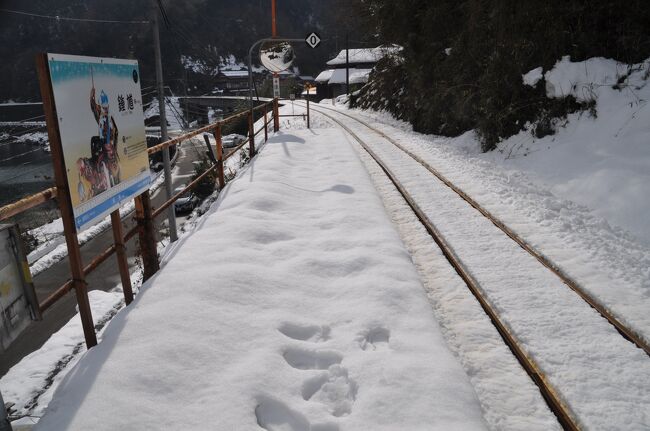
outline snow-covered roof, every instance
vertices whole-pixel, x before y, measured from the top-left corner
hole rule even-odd
[[[304,81],[314,81],[314,77],[310,75],[302,75],[298,77]]]
[[[350,84],[367,83],[369,75],[372,69],[363,69],[349,68],[349,80]],[[333,73],[328,82],[330,84],[342,84],[346,83],[346,69],[335,69]]]
[[[230,77],[247,77],[248,75],[248,71],[246,70],[221,70],[220,72],[223,76]]]
[[[320,73],[315,79],[316,82],[328,82],[334,72],[334,70],[333,69],[329,69]]]
[[[396,53],[400,51],[402,47],[393,46],[388,47],[367,48],[357,49],[349,49],[349,63],[353,64],[364,63],[375,63],[388,54]],[[326,63],[328,66],[346,64],[346,50],[342,50],[336,57]]]

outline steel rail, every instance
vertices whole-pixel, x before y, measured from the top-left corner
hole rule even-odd
[[[318,109],[327,109],[350,118],[365,126],[388,141],[416,161],[462,198],[526,251],[553,273],[565,284],[612,325],[616,328],[619,333],[627,340],[631,342],[650,356],[650,344],[638,333],[624,324],[608,310],[606,306],[591,295],[572,278],[549,259],[501,221],[462,190],[456,186],[428,163],[384,133],[370,125],[366,122],[348,114],[326,107],[319,106]],[[320,113],[334,120],[332,117],[320,111]]]
[[[575,414],[558,393],[537,364],[522,348],[516,338],[499,316],[490,303],[485,297],[479,284],[474,278],[436,227],[417,204],[395,175],[364,141],[348,127],[332,116],[320,111],[321,114],[326,116],[341,126],[346,132],[352,136],[379,166],[402,196],[426,230],[440,248],[448,261],[463,280],[488,316],[504,341],[530,377],[537,386],[549,407],[565,430],[580,430],[577,419]]]

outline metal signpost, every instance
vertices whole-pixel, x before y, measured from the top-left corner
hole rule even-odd
[[[40,320],[39,308],[27,261],[22,244],[17,225],[3,224],[0,228],[0,352],[6,350],[9,346],[28,325],[33,320]]]

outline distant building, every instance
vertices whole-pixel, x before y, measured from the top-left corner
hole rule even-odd
[[[315,79],[317,87],[317,98],[321,99],[328,98],[333,98],[346,93],[346,64],[348,71],[348,78],[350,86],[350,91],[355,91],[362,87],[368,80],[370,73],[378,61],[385,56],[391,54],[399,52],[402,48],[395,46],[384,47],[353,49],[349,49],[347,64],[346,61],[346,50],[340,51],[338,55],[326,63],[328,68],[319,74]]]
[[[215,78],[215,84],[218,89],[223,90],[223,94],[232,94],[237,95],[248,91],[248,69],[243,69],[241,70],[220,70]]]

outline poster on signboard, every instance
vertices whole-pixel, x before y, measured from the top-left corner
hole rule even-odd
[[[145,133],[138,62],[134,60],[86,57],[54,54],[48,54],[48,62],[61,139],[62,150],[76,227],[78,231],[91,225],[119,207],[122,203],[149,188],[151,182]]]

